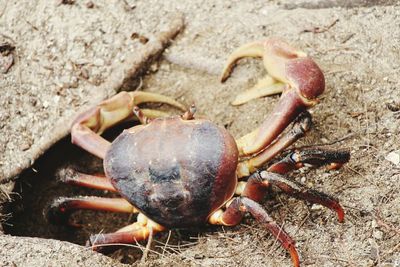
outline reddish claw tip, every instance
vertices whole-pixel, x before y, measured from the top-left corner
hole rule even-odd
[[[292,260],[294,266],[296,267],[300,267],[300,263],[299,256],[295,247],[296,246],[290,245],[292,246],[289,246],[288,250],[290,253]]]
[[[338,219],[339,222],[342,223],[344,222],[344,211],[340,204],[335,200],[333,203],[328,203],[330,204],[324,205],[333,211],[335,211],[337,213]]]
[[[326,205],[328,208],[336,212],[338,217],[338,221],[341,223],[345,222],[344,221],[344,215],[345,217],[344,211],[340,204],[336,201],[333,201],[335,202],[328,204],[330,205]]]
[[[335,209],[337,213],[338,217],[338,221],[341,223],[345,222],[344,221],[344,212],[343,208],[339,205],[336,207],[335,208]]]

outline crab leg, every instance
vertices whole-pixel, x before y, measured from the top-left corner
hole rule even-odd
[[[144,214],[139,213],[138,217],[136,222],[121,229],[114,233],[101,234],[91,235],[89,239],[89,243],[93,250],[100,251],[102,246],[110,245],[127,244],[131,244],[147,239],[151,235],[165,230],[164,227],[152,221],[143,215]]]
[[[217,211],[210,217],[209,222],[212,224],[226,225],[229,226],[238,224],[244,215],[245,212],[248,212],[271,233],[282,245],[291,255],[294,266],[299,266],[299,257],[297,251],[295,247],[295,243],[291,237],[279,226],[275,222],[262,207],[260,204],[249,198],[245,197],[238,197],[234,198],[225,211],[219,210]]]
[[[254,57],[258,57],[262,56],[264,64],[269,76],[279,83],[284,84],[283,92],[280,101],[273,111],[258,129],[241,138],[237,141],[240,153],[240,155],[251,155],[259,152],[272,143],[275,139],[298,115],[317,103],[316,98],[323,93],[325,86],[325,80],[322,72],[315,62],[303,52],[296,49],[284,42],[276,39],[269,39],[263,42],[253,43],[240,48],[230,57],[222,75],[222,82],[227,79],[235,63],[241,58],[247,56]],[[251,94],[254,94],[253,89],[251,89]],[[263,88],[261,85],[256,87]]]
[[[277,187],[284,192],[284,193],[296,198],[307,201],[311,203],[316,203],[326,207],[336,212],[337,213],[339,222],[343,222],[344,218],[344,212],[337,199],[334,198],[324,193],[308,188],[301,184],[291,180],[282,175],[275,173],[264,171],[257,173],[259,172],[254,173],[249,179],[244,190],[243,189],[242,195],[257,201],[261,199],[265,196],[266,191],[266,187],[271,186],[271,185]]]
[[[58,174],[60,180],[65,183],[73,185],[86,187],[96,189],[103,190],[107,190],[113,192],[118,192],[112,184],[111,181],[108,177],[95,175],[90,175],[81,173],[76,171],[71,168],[69,168],[65,170]]]
[[[267,169],[269,172],[273,172],[277,173],[284,174],[290,171],[301,168],[306,164],[317,166],[328,165],[328,169],[338,169],[344,164],[349,161],[350,157],[349,151],[341,150],[334,150],[322,149],[317,147],[307,148],[308,149],[297,150],[289,154],[284,158],[278,162],[272,165]]]
[[[94,210],[115,212],[128,213],[136,213],[139,211],[127,201],[122,198],[112,198],[92,197],[83,196],[70,198],[61,197],[55,200],[51,205],[47,213],[47,217],[49,221],[53,223],[68,224],[74,226],[75,224],[70,222],[69,218],[72,213],[77,210],[84,209]]]
[[[268,162],[279,153],[291,145],[299,139],[303,137],[308,132],[312,125],[312,120],[311,116],[307,110],[297,117],[293,124],[293,126],[291,130],[281,136],[273,143],[260,153],[253,157],[249,159],[242,161],[238,164],[237,173],[238,178],[248,176],[264,164]]]
[[[178,102],[168,97],[162,95],[151,93],[135,91],[136,92],[121,92],[113,97],[100,103],[96,106],[78,116],[72,125],[71,134],[72,143],[77,145],[100,158],[104,158],[105,154],[111,144],[100,136],[105,130],[119,123],[128,119],[133,116],[133,107],[145,102],[156,102],[169,104],[182,110],[184,110],[184,106]],[[160,113],[148,109],[146,116],[151,117],[155,114],[156,116]]]

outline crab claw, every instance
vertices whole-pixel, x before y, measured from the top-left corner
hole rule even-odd
[[[241,155],[251,155],[262,150],[272,142],[297,116],[308,108],[313,106],[318,102],[317,97],[324,92],[325,82],[324,76],[321,70],[315,62],[303,52],[292,47],[282,40],[270,38],[263,42],[256,42],[248,44],[239,48],[231,54],[221,76],[221,81],[224,82],[229,76],[236,62],[242,58],[247,57],[261,57],[268,73],[267,77],[259,81],[256,86],[246,92],[240,94],[234,102],[241,104],[253,98],[274,94],[281,92],[283,93],[279,102],[272,112],[259,128],[238,140],[238,144]]]
[[[123,91],[118,94],[100,103],[96,106],[84,112],[77,117],[73,123],[71,129],[71,139],[72,143],[77,145],[100,158],[104,158],[107,150],[109,149],[110,143],[100,136],[107,129],[119,123],[132,119],[136,117],[143,122],[153,118],[166,116],[166,113],[151,109],[142,110],[134,109],[134,107],[143,103],[164,103],[185,111],[185,107],[174,99],[158,94],[140,91],[128,92]]]

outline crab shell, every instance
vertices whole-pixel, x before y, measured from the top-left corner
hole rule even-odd
[[[238,149],[233,137],[223,128],[216,125],[210,121],[201,119],[191,120],[184,120],[180,117],[154,119],[149,124],[136,126],[125,131],[113,142],[104,159],[104,166],[105,172],[121,195],[150,219],[168,228],[185,228],[205,223],[212,212],[216,210],[233,196],[237,184],[236,171],[238,160]]]

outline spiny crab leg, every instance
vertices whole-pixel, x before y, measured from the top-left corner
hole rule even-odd
[[[344,216],[344,212],[338,201],[334,198],[325,194],[308,188],[301,184],[291,180],[282,175],[294,170],[302,167],[306,164],[310,164],[314,166],[319,166],[326,165],[331,168],[338,168],[350,160],[350,155],[348,151],[338,151],[326,149],[322,149],[317,147],[313,147],[289,153],[285,158],[270,166],[266,171],[258,171],[254,173],[248,178],[247,182],[239,181],[235,194],[250,198],[257,202],[262,201],[266,194],[268,186],[273,186],[277,187],[287,194],[299,199],[305,200],[311,203],[317,203],[337,212],[339,220],[342,223]]]
[[[318,166],[327,165],[329,169],[338,169],[344,164],[350,160],[350,155],[349,151],[345,150],[337,150],[323,149],[316,147],[306,148],[296,150],[288,154],[286,157],[270,166],[268,169],[269,172],[284,174],[288,172],[302,167],[307,164],[314,166]]]
[[[282,175],[266,171],[262,171],[255,173],[250,177],[244,190],[242,194],[244,196],[257,200],[263,197],[260,193],[258,196],[257,191],[252,190],[253,187],[262,186],[260,187],[274,186],[278,188],[287,194],[298,199],[304,200],[314,204],[315,203],[319,204],[328,208],[336,212],[338,216],[338,221],[343,223],[344,219],[344,212],[337,199],[334,198],[324,193],[308,188],[301,184],[291,180]]]
[[[96,106],[80,115],[73,123],[71,133],[72,143],[77,145],[100,158],[104,158],[105,154],[111,144],[100,136],[105,130],[134,116],[133,111],[134,106],[136,106],[142,103],[152,102],[165,103],[171,105],[185,111],[185,107],[181,104],[173,99],[162,95],[151,93],[138,91],[132,92],[125,92],[123,91],[111,98],[102,102]],[[147,110],[143,114],[150,118],[160,115],[159,111]]]
[[[299,256],[295,247],[295,242],[268,214],[259,203],[247,197],[236,197],[228,204],[226,209],[224,212],[222,209],[218,210],[211,215],[209,219],[210,224],[224,225],[229,226],[237,225],[241,220],[246,212],[248,212],[272,234],[282,245],[290,253],[294,266],[296,267],[300,266]]]
[[[254,57],[262,57],[264,64],[269,76],[278,83],[284,84],[280,101],[269,116],[258,129],[241,138],[237,141],[239,150],[241,156],[254,154],[259,152],[269,145],[297,116],[308,108],[314,106],[317,102],[317,97],[324,92],[325,84],[324,76],[321,70],[315,62],[303,52],[296,49],[290,46],[286,43],[277,39],[268,39],[263,42],[257,42],[246,45],[240,48],[231,55],[223,72],[221,80],[224,81],[228,78],[236,62],[240,59],[247,56]],[[265,82],[267,87],[272,85]]]
[[[271,185],[275,186],[281,189],[285,193],[293,197],[300,199],[305,200],[311,203],[316,203],[326,207],[337,213],[338,220],[341,224],[344,220],[344,211],[340,204],[338,200],[322,192],[310,189],[299,183],[290,180],[283,176],[273,173],[263,172],[259,175]]]

